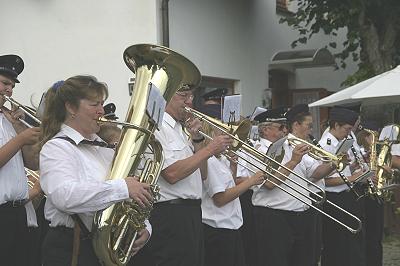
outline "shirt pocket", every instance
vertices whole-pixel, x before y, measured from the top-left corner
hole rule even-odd
[[[180,159],[184,159],[190,155],[189,150],[190,148],[187,143],[179,139],[174,139],[176,140],[170,140],[169,145],[169,149],[168,149],[170,152],[169,156],[170,156],[179,160]],[[169,153],[166,153],[166,157],[167,155]]]

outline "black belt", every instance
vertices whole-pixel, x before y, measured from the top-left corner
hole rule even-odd
[[[177,205],[194,206],[200,206],[201,204],[201,199],[183,199],[177,198],[179,199],[174,199],[166,201],[160,202],[155,203],[154,206],[158,206],[171,205]]]
[[[5,203],[0,205],[0,207],[12,208],[16,208],[23,207],[27,202],[27,200],[16,200],[12,201],[9,201]]]
[[[257,208],[261,208],[259,209],[264,210],[266,211],[278,213],[289,216],[300,216],[305,215],[309,213],[310,208],[306,210],[302,211],[293,211],[278,209],[268,208],[270,207],[254,206]]]

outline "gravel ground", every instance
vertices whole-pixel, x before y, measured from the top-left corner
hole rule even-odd
[[[400,235],[391,235],[387,237],[386,236],[383,242],[383,265],[386,266],[400,266]]]

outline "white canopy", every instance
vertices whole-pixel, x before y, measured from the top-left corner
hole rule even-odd
[[[325,106],[346,105],[354,103],[362,103],[367,105],[391,103],[400,103],[400,66],[397,66],[396,68],[361,82],[317,101],[309,104],[310,107],[321,106]]]

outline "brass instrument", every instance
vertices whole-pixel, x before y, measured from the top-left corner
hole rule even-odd
[[[351,232],[356,233],[361,230],[361,220],[352,214],[331,202],[326,200],[325,195],[325,191],[321,188],[279,162],[283,159],[283,155],[280,155],[280,159],[272,158],[265,154],[260,152],[249,145],[246,141],[249,127],[245,126],[247,122],[243,122],[239,126],[235,127],[231,125],[227,125],[219,121],[189,107],[185,107],[186,112],[192,115],[200,120],[221,131],[225,134],[231,137],[234,141],[233,145],[226,150],[233,153],[251,166],[241,165],[254,173],[257,171],[263,172],[267,177],[265,182],[269,182],[278,188],[305,204],[341,225]],[[357,228],[352,228],[316,207],[311,203],[307,201],[307,199],[317,205],[321,205],[325,202],[345,213],[357,222]],[[309,185],[315,187],[320,191],[321,195],[311,190],[307,185],[305,186],[294,180],[290,175],[294,175]],[[282,183],[287,180],[296,186],[285,183],[285,186],[280,185],[276,182],[268,177],[275,179]],[[235,151],[239,150],[245,153],[251,157],[251,160],[247,159]],[[213,139],[203,132],[198,132],[208,139]],[[289,175],[286,175],[279,170],[283,169],[289,172]],[[230,159],[228,152],[222,154]],[[311,197],[311,193],[315,198]],[[286,185],[289,189],[285,188]]]
[[[324,150],[321,146],[313,136],[309,134],[309,137],[313,144],[310,144],[306,141],[298,138],[294,141],[299,143],[306,144],[312,149],[308,154],[313,158],[325,162],[330,162],[334,163],[337,167],[336,166],[336,171],[339,176],[343,181],[349,188],[357,198],[361,197],[358,192],[354,188],[354,186],[342,172],[347,164],[347,157],[344,155],[340,155],[338,156]],[[295,146],[297,144],[290,143]],[[351,149],[354,149],[353,145]]]
[[[377,144],[380,148],[378,155],[379,156],[371,157],[372,163],[375,165],[377,182],[375,194],[379,197],[386,201],[391,201],[391,194],[392,194],[390,190],[398,186],[400,184],[396,184],[396,181],[392,173],[386,172],[383,167],[386,166],[391,167],[391,146],[394,142],[398,142],[400,138],[400,125],[391,125],[391,129],[392,133],[391,134],[395,136],[396,140],[392,140],[386,137],[382,140],[378,140]]]
[[[20,109],[36,123],[40,126],[41,122],[31,110],[25,106],[21,104],[12,98],[6,95],[2,95],[6,101],[8,101],[11,105],[16,107],[19,109]],[[18,119],[18,120],[23,123],[23,124],[29,128],[35,127],[32,125],[27,122],[21,118]],[[3,108],[5,108],[4,105]]]
[[[331,162],[335,164],[337,168],[337,171],[342,171],[345,167],[347,164],[347,159],[345,155],[336,155],[324,150],[323,148],[319,147],[316,145],[314,145],[303,139],[296,137],[292,137],[288,138],[288,143],[294,147],[300,144],[304,144],[308,145],[309,148],[308,155],[314,159],[317,160],[324,162]]]
[[[28,179],[27,180],[29,188],[33,188],[34,184],[39,181],[39,174],[38,172],[25,167],[25,171]],[[45,194],[41,194],[39,195],[33,199],[32,198],[32,203],[35,209],[37,209],[39,206],[41,202],[46,196]],[[30,176],[34,181],[30,180],[29,177]]]
[[[364,128],[362,128],[362,129],[370,134],[372,138],[371,143],[369,149],[369,158],[370,156],[369,165],[368,164],[370,173],[371,172],[375,172],[376,173],[378,168],[377,163],[377,147],[378,133],[375,131]],[[368,187],[366,193],[371,197],[375,199],[379,202],[381,202],[381,194],[377,187],[373,182],[371,178],[367,178],[367,183]],[[358,156],[355,149],[351,149],[357,161],[360,166],[363,165]],[[358,181],[357,179],[355,183]]]
[[[158,199],[159,191],[157,183],[163,162],[163,155],[161,145],[155,139],[153,133],[157,125],[146,112],[147,102],[150,92],[150,84],[155,85],[159,90],[164,99],[168,102],[178,89],[185,85],[196,86],[200,83],[201,74],[195,65],[183,56],[165,47],[146,44],[129,46],[124,52],[123,58],[128,68],[136,74],[136,80],[122,131],[121,137],[116,149],[109,178],[111,180],[124,178],[135,173],[145,160],[144,167],[139,176],[139,181],[150,184],[154,198],[153,203]],[[133,201],[125,201],[115,204],[104,210],[96,212],[92,229],[94,251],[103,265],[126,265],[131,257],[133,244],[139,231],[145,228],[145,220],[149,218],[152,207],[143,208]],[[143,157],[147,147],[153,150],[153,159]]]

